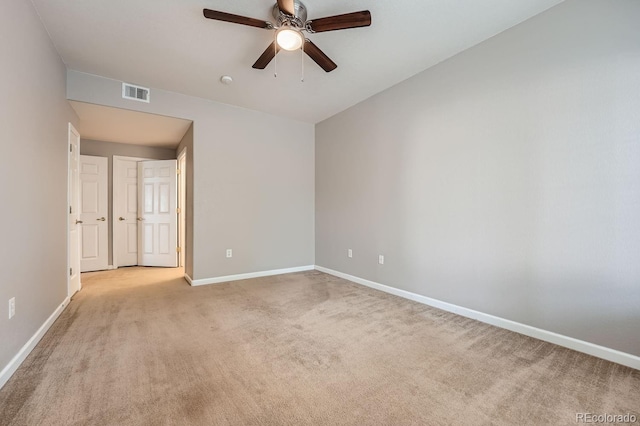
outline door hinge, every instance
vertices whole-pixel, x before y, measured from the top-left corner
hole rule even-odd
[[[69,206],[69,214],[72,214],[72,206]]]
[[[70,268],[70,276],[74,275],[73,274],[73,270],[74,269]]]
[[[176,252],[180,253],[181,251],[181,247],[176,247]]]
[[[181,173],[181,169],[176,169],[177,176],[178,175],[182,174]]]
[[[70,144],[70,152],[73,152],[73,146],[74,145]]]
[[[179,214],[181,213],[181,209],[180,208],[176,208],[176,213]]]

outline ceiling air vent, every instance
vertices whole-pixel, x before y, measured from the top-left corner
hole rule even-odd
[[[126,99],[134,100],[149,103],[150,101],[150,89],[144,87],[133,85],[126,83],[122,83],[122,97]]]

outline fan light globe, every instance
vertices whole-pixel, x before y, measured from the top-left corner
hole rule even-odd
[[[278,45],[284,50],[293,51],[301,48],[303,42],[303,38],[302,34],[298,31],[290,28],[284,28],[279,30],[276,36],[276,40]]]

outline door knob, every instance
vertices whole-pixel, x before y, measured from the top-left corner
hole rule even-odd
[[[84,222],[81,220],[77,220],[76,218],[75,223],[76,224],[81,224]]]
[[[106,220],[105,217],[102,217],[95,220],[99,221],[105,221]]]
[[[145,219],[142,217],[138,217],[137,219],[138,221],[142,221]]]
[[[126,219],[123,217],[119,217],[118,219],[119,221],[123,221]]]

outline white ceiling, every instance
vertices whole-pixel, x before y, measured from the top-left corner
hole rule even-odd
[[[74,101],[69,102],[80,119],[78,126],[78,130],[84,139],[89,139],[101,141],[151,146],[166,148],[176,148],[192,122],[188,120],[115,108]]]
[[[272,21],[270,12],[275,0],[55,0],[32,0],[68,68],[128,82],[214,100],[312,123],[321,121],[399,82],[535,15],[557,4],[563,0],[405,0],[389,1],[357,0],[305,0],[310,19],[368,9],[372,14],[372,27],[313,34],[308,37],[339,65],[335,71],[326,73],[307,57],[304,62],[304,83],[300,82],[301,61],[299,52],[281,52],[277,57],[278,77],[274,78],[274,61],[264,70],[255,70],[251,66],[272,40],[273,33],[267,30],[205,19],[201,9],[207,8]],[[235,81],[226,87],[219,82],[221,75],[231,75]]]

